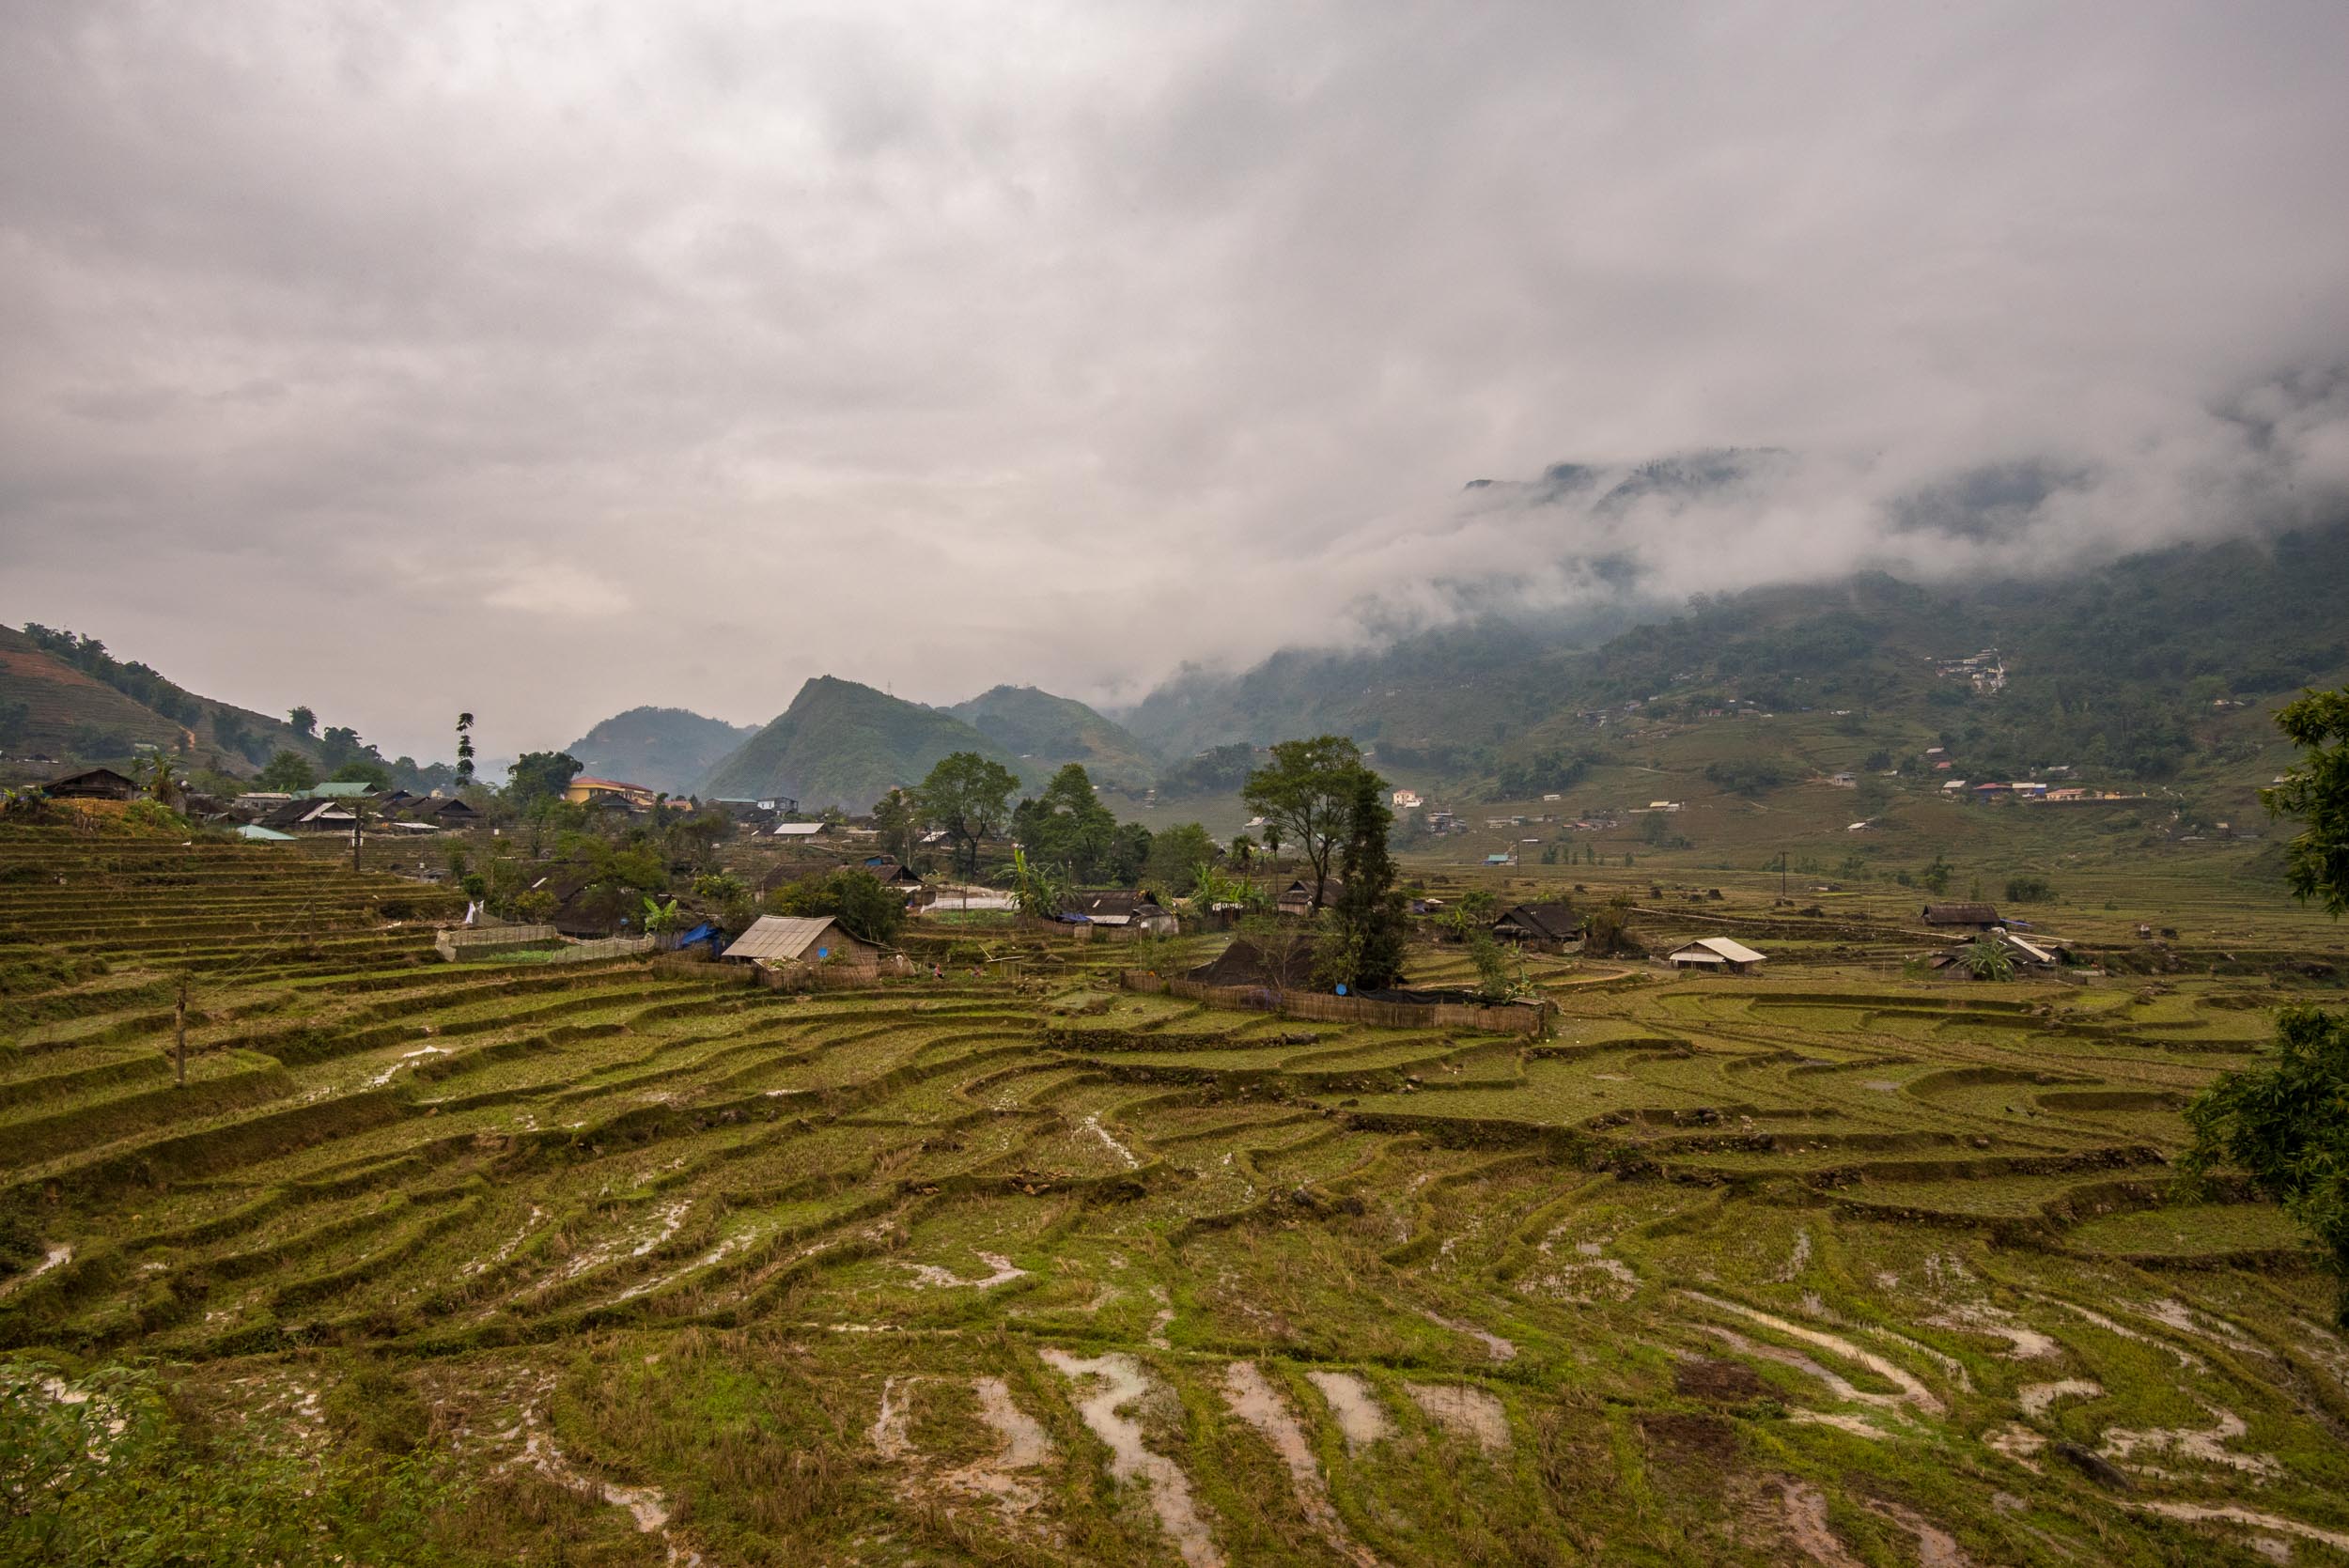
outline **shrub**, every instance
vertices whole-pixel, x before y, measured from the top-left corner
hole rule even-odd
[[[2051,884],[2044,877],[2036,876],[2020,876],[2009,878],[2005,885],[2005,897],[2008,902],[2017,904],[2041,904],[2054,902],[2055,895]]]

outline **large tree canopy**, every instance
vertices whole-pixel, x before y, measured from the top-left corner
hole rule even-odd
[[[2262,794],[2271,814],[2300,818],[2305,827],[2287,847],[2286,878],[2295,897],[2321,904],[2336,918],[2349,912],[2349,688],[2331,692],[2309,692],[2279,709],[2275,722],[2288,737],[2305,750],[2301,759],[2278,784]]]
[[[1004,822],[1019,780],[1008,768],[976,752],[957,752],[939,760],[918,789],[929,816],[964,851],[966,875],[976,877],[978,844]]]
[[[1267,840],[1291,844],[1304,855],[1314,874],[1315,891],[1312,908],[1317,911],[1323,905],[1333,854],[1346,829],[1359,774],[1363,772],[1360,749],[1347,737],[1326,735],[1312,739],[1283,741],[1271,747],[1272,761],[1250,774],[1241,791],[1246,803],[1267,819]]]
[[[1100,802],[1085,768],[1073,762],[1061,767],[1038,797],[1021,801],[1013,818],[1014,831],[1030,859],[1048,865],[1064,866],[1078,883],[1095,882],[1109,873],[1112,849],[1118,828],[1113,814]]]

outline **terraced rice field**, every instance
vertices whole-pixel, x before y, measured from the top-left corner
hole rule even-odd
[[[0,928],[37,939],[8,946],[0,1153],[23,1265],[0,1282],[10,1410],[100,1389],[106,1366],[148,1360],[235,1451],[322,1458],[370,1440],[366,1408],[401,1408],[470,1500],[406,1560],[629,1562],[2160,1562],[2349,1557],[2349,1348],[2289,1226],[2238,1191],[2168,1203],[2182,1099],[2258,1048],[2267,1024],[2235,982],[2188,982],[2164,992],[1800,979],[1564,986],[1551,1039],[1344,1029],[1114,990],[1098,952],[1066,984],[899,983],[793,997],[708,967],[440,965],[428,949],[434,895],[253,849],[107,846],[31,836],[0,841]],[[188,1085],[171,1080],[171,995],[182,969],[195,986]]]

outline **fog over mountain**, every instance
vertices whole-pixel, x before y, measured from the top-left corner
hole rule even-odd
[[[208,693],[357,724],[387,751],[443,755],[459,706],[498,753],[565,742],[614,710],[648,702],[762,724],[825,672],[933,704],[1026,682],[1098,704],[1133,700],[1186,660],[1237,667],[1287,644],[1356,641],[1476,609],[1565,613],[1876,567],[1922,576],[2046,572],[2129,549],[2310,520],[2349,495],[2349,9],[2335,6],[1613,7],[404,7],[0,4],[0,619],[84,627]]]

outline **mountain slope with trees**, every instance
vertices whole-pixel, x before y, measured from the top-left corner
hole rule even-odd
[[[951,713],[899,699],[867,686],[827,675],[806,681],[787,709],[718,763],[703,782],[700,794],[727,798],[790,797],[805,810],[867,811],[893,787],[918,784],[941,759],[958,752],[975,753],[1033,782],[1039,770]]]
[[[0,755],[88,765],[126,763],[143,747],[153,747],[176,758],[180,766],[250,780],[281,753],[302,759],[311,775],[321,778],[354,763],[407,788],[427,788],[450,782],[454,770],[444,764],[422,765],[408,757],[387,759],[360,737],[355,727],[324,725],[307,706],[280,719],[192,692],[143,662],[120,660],[97,638],[28,622],[22,630],[0,627]]]
[[[1097,784],[1137,792],[1153,784],[1160,763],[1155,752],[1130,732],[1082,703],[1034,688],[1003,685],[946,709],[1009,752],[1048,771],[1073,762],[1082,765]]]
[[[1389,770],[1455,783],[1486,780],[1504,797],[1566,787],[1572,751],[1607,732],[1597,717],[1636,703],[1643,720],[1694,718],[1724,711],[1828,709],[1950,737],[1983,777],[2065,762],[2117,779],[2167,780],[2200,763],[2227,763],[2196,737],[2215,714],[2349,675],[2349,520],[2326,527],[2139,553],[2079,573],[1926,586],[1880,573],[1707,598],[1594,644],[1585,626],[1493,618],[1408,637],[1371,652],[1285,650],[1237,677],[1186,672],[1149,695],[1128,718],[1135,732],[1175,754],[1323,731],[1353,737]],[[1993,649],[1980,684],[1952,665]]]
[[[714,767],[756,732],[754,725],[738,725],[681,708],[644,706],[606,718],[564,750],[581,762],[583,771],[592,776],[613,778],[677,795],[691,794]]]

